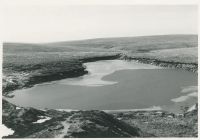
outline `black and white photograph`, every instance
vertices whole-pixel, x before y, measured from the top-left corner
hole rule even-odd
[[[1,116],[2,120],[0,127],[0,137],[4,139],[9,138],[15,139],[20,138],[181,138],[198,138],[198,4],[168,4],[164,3],[156,4],[111,4],[107,3],[101,4],[72,4],[56,2],[52,3],[45,0],[40,3],[27,0],[13,1],[9,0],[3,4],[3,23],[2,58],[2,90],[1,103],[2,112]]]

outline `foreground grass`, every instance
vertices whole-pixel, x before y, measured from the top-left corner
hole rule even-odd
[[[102,111],[93,110],[85,111],[71,111],[69,112],[50,109],[48,110],[39,110],[32,108],[27,108],[16,106],[10,103],[3,99],[3,115],[2,120],[5,125],[13,130],[14,130],[14,134],[6,137],[9,138],[57,138],[61,137],[90,138],[96,138],[137,137],[197,137],[198,131],[197,126],[197,108],[183,114],[175,114],[163,111],[134,111],[106,113]],[[48,117],[49,119],[43,122],[39,123],[34,123],[41,119],[41,117]]]
[[[174,114],[169,112],[161,111],[139,111],[131,112],[113,113],[114,116],[122,121],[126,122],[126,123],[139,128],[145,132],[150,134],[154,134],[154,136],[159,137],[197,137],[198,135],[198,116],[197,107],[196,109],[190,112],[186,112],[185,114]]]

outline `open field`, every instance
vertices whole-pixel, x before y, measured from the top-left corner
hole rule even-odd
[[[197,36],[195,35],[159,35],[157,36],[151,36],[131,37],[127,37],[111,38],[107,38],[91,39],[79,41],[63,42],[52,43],[40,44],[42,45],[52,47],[58,46],[59,47],[76,47],[83,48],[87,50],[87,48],[99,49],[100,48],[113,50],[126,50],[133,53],[138,52],[147,52],[152,50],[169,49],[178,48],[182,48],[197,47]]]
[[[138,58],[143,58],[156,59],[162,61],[174,62],[187,63],[192,63],[197,64],[198,62],[198,48],[196,47],[192,47],[190,48],[183,48],[167,49],[157,50],[141,53],[137,53],[132,55],[133,57]]]

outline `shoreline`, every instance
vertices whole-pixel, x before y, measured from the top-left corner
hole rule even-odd
[[[63,70],[63,68],[60,69],[60,71],[57,71],[53,73],[42,74],[30,76],[30,73],[32,72],[25,74],[27,75],[20,75],[20,72],[17,76],[13,75],[5,77],[5,79],[3,79],[3,83],[2,94],[4,96],[9,97],[9,93],[13,92],[15,90],[29,88],[34,86],[35,85],[54,81],[61,80],[68,78],[73,78],[82,76],[88,73],[89,72],[84,69],[86,69],[83,63],[92,62],[102,60],[114,60],[119,58],[119,54],[117,53],[115,54],[113,56],[113,54],[105,56],[100,56],[84,58],[79,58],[75,60],[71,60],[71,61],[75,61],[76,66],[71,66],[74,67],[70,70]],[[66,67],[61,62],[61,66],[59,63],[59,67]],[[13,80],[17,81],[21,81],[17,83],[12,82],[14,81]]]
[[[79,69],[74,70],[70,71],[62,72],[60,73],[59,71],[56,73],[52,75],[45,75],[29,77],[23,77],[23,75],[18,78],[25,78],[25,83],[22,84],[22,85],[15,83],[13,85],[12,81],[12,77],[11,79],[3,79],[3,85],[6,84],[8,84],[8,86],[3,86],[2,95],[6,97],[9,97],[9,93],[11,93],[15,90],[33,87],[35,85],[40,84],[57,81],[58,80],[63,80],[67,78],[74,78],[82,76],[83,76],[89,72],[84,69],[86,69],[83,63],[96,62],[96,61],[105,60],[122,60],[129,61],[133,60],[139,63],[154,65],[162,68],[163,67],[179,69],[188,71],[196,73],[198,73],[198,64],[194,63],[194,64],[187,63],[171,62],[167,62],[161,61],[154,59],[140,58],[134,57],[130,57],[127,55],[122,54],[124,53],[116,53],[118,54],[108,56],[104,57],[106,56],[91,57],[84,59],[83,58],[78,60],[80,62],[79,65]],[[17,77],[13,77],[14,79]],[[30,74],[25,74],[28,75]],[[46,80],[41,80],[44,79]],[[8,82],[11,81],[10,83]]]
[[[147,58],[143,57],[139,57],[129,56],[125,54],[121,54],[121,59],[127,60],[129,61],[134,60],[139,63],[149,64],[161,67],[165,67],[169,68],[178,69],[184,70],[196,73],[198,73],[198,64],[196,63],[185,63],[181,62],[167,61],[163,61],[156,59]]]
[[[77,78],[83,76],[90,76],[87,74],[91,71],[88,71],[85,65],[85,64],[90,63],[99,63],[97,62],[103,60],[107,61],[111,60],[115,60],[122,61],[120,60],[129,61],[133,61],[138,64],[148,64],[154,66],[151,68],[155,68],[162,69],[162,67],[166,67],[167,65],[162,66],[158,65],[154,65],[154,64],[148,62],[154,61],[153,60],[145,62],[145,63],[139,59],[136,60],[132,58],[127,58],[121,55],[114,55],[116,56],[99,57],[95,57],[94,59],[90,58],[89,58],[85,60],[82,59],[81,63],[84,73],[81,73],[81,75],[78,71],[79,74],[74,77],[72,76],[62,79],[58,79],[61,81],[67,79],[65,80],[70,80],[71,77],[72,78]],[[59,81],[54,79],[49,81],[43,82],[40,81],[40,82],[36,84],[32,84],[24,87],[22,88],[18,88],[10,92],[8,92],[5,96],[4,94],[2,95],[6,98],[13,98],[15,95],[12,93],[16,90],[19,90],[31,88],[37,86],[39,86],[45,84],[52,84],[54,82]],[[101,111],[110,112],[117,112],[136,111],[140,110],[142,111],[145,109],[121,109],[119,110],[103,110]],[[103,82],[109,82],[107,83],[100,83],[103,84],[115,84],[115,82],[113,81],[106,81],[102,80],[103,77],[107,75],[107,72],[106,75],[101,76],[99,79],[100,80]],[[190,97],[189,93],[187,97],[187,95],[183,96],[187,98],[185,100]],[[87,85],[90,86],[103,86],[101,85]],[[159,107],[159,111],[160,110],[166,111],[162,109],[161,109],[160,105]],[[180,67],[176,68],[175,66],[174,68],[179,69],[183,69]],[[174,102],[177,102],[172,100],[176,100],[176,98],[174,99],[170,99]],[[177,97],[177,99],[183,97],[181,96],[179,97]],[[68,110],[73,110],[71,109],[65,109]],[[147,109],[152,108],[150,107],[146,109],[149,110]],[[189,72],[193,72],[195,71],[191,71]],[[156,60],[155,62],[157,62]],[[168,63],[170,63],[169,61]],[[173,62],[172,64],[174,64]],[[170,68],[169,66],[168,68]],[[119,70],[121,70],[120,68]],[[184,68],[183,70],[185,70]],[[115,72],[114,70],[113,72]],[[72,81],[68,81],[70,82]],[[116,59],[113,59],[114,58]]]
[[[189,109],[188,111],[183,114],[174,114],[170,112],[160,110],[142,111],[138,110],[136,111],[114,112],[106,112],[98,110],[75,110],[77,111],[59,109],[57,110],[52,109],[46,110],[40,110],[32,108],[20,107],[3,100],[3,123],[8,129],[12,129],[14,132],[14,134],[3,137],[4,138],[48,138],[57,137],[61,134],[66,135],[66,134],[72,137],[76,136],[77,133],[79,137],[84,137],[81,132],[86,132],[86,137],[92,137],[89,135],[94,133],[94,129],[101,133],[106,135],[104,128],[106,123],[111,130],[113,125],[117,128],[122,129],[126,126],[128,130],[135,128],[139,133],[138,137],[172,137],[183,137],[182,132],[184,132],[184,136],[189,137],[197,137],[198,132],[197,129],[197,104]],[[69,127],[68,131],[64,133],[66,123]],[[115,133],[110,136],[112,137],[116,137]],[[25,129],[27,133],[24,133]],[[117,132],[120,134],[122,132]],[[111,123],[112,125],[108,125]],[[98,125],[99,127],[95,126]],[[51,129],[51,131],[48,130]]]
[[[163,109],[159,106],[156,106],[154,109],[154,105],[152,109],[152,107],[139,109],[121,109],[117,110],[119,109],[113,110],[102,110],[100,111],[111,112],[118,112],[135,111],[153,111],[158,110],[167,111]],[[33,86],[26,87],[21,89],[17,89],[15,90],[20,90],[28,88],[32,88],[33,87],[47,84],[51,84],[57,81],[57,80],[53,81],[50,81],[49,83],[49,81],[33,85]],[[83,68],[84,66],[84,71],[86,71],[86,74],[82,75],[83,76],[91,76],[89,75],[87,74],[90,73],[90,71],[93,71],[94,73],[94,70],[88,70],[86,64],[87,66],[87,63],[91,63],[91,62],[86,62],[86,63],[82,63]],[[15,96],[13,92],[15,92],[13,91],[11,92],[10,92],[8,97],[4,96],[7,98],[10,98],[11,96],[11,98]],[[99,79],[103,81],[101,82],[104,82],[104,80],[102,80],[102,78],[107,75],[111,73],[104,73]],[[160,69],[163,67],[159,67],[155,66],[157,67],[152,66],[151,69],[153,68]],[[134,61],[134,63],[140,64],[144,64],[133,60],[130,61]],[[122,61],[122,60],[126,61],[128,60],[120,59],[113,59],[115,60]],[[100,85],[89,85],[91,84],[87,85],[88,86],[102,86]],[[119,69],[115,69],[117,70],[112,71],[112,73],[116,71],[121,70],[121,68]],[[94,63],[100,63],[97,61],[92,61],[93,64]],[[139,68],[134,68],[130,67],[127,69],[137,69]],[[65,110],[70,110],[75,111],[72,109],[62,109]],[[68,80],[70,80],[70,78],[66,78],[67,81]],[[191,96],[188,94],[189,95],[185,100]],[[176,99],[176,98],[173,99],[170,100],[172,101]],[[61,79],[61,81],[64,80],[66,80],[64,79]],[[109,83],[105,83],[102,85],[107,84]],[[177,98],[181,98],[182,96],[178,97]],[[110,81],[105,81],[105,82],[109,82]],[[73,78],[77,78],[79,77],[75,77]],[[186,94],[184,97],[187,96]],[[149,66],[151,66],[150,63]],[[67,82],[72,82],[70,81],[69,81]],[[76,111],[81,111],[79,110],[78,110]],[[112,58],[111,61],[113,60]],[[107,61],[106,59],[105,61]],[[174,102],[176,102],[175,100]],[[112,81],[111,82],[112,84]]]

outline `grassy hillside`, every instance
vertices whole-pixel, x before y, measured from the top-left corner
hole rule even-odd
[[[64,42],[50,43],[42,44],[40,45],[51,46],[55,46],[64,47],[68,46],[85,47],[100,48],[104,48],[108,49],[113,48],[120,50],[140,51],[145,51],[160,49],[178,48],[197,47],[197,39],[198,39],[197,35],[162,35],[158,36],[149,36],[133,37],[129,37],[111,38],[107,38],[91,39],[79,41]]]
[[[38,83],[61,79],[64,78],[78,76],[82,75],[86,73],[82,64],[83,62],[94,61],[104,59],[115,59],[121,56],[125,55],[131,58],[137,59],[142,58],[162,61],[182,63],[191,63],[196,65],[191,67],[196,70],[197,66],[197,35],[164,35],[160,36],[155,36],[133,37],[112,38],[100,39],[93,39],[78,41],[61,42],[51,43],[36,44],[20,43],[3,43],[3,93],[6,93],[15,89],[24,87],[28,87]]]
[[[156,59],[161,61],[172,62],[189,63],[193,63],[197,64],[198,62],[198,47],[192,47],[188,48],[179,48],[169,49],[155,50],[147,52],[139,53],[130,53],[126,55],[131,56],[135,58],[143,58]]]
[[[131,37],[109,38],[90,39],[86,40],[74,41],[63,42],[47,43],[34,44],[18,43],[4,43],[4,46],[6,46],[6,49],[4,49],[4,52],[30,52],[28,51],[35,52],[59,52],[90,51],[97,51],[97,50],[101,51],[101,49],[122,50],[128,50],[132,52],[141,52],[160,49],[184,48],[195,47],[197,47],[198,40],[198,36],[196,35],[162,35],[160,36],[151,36]]]

